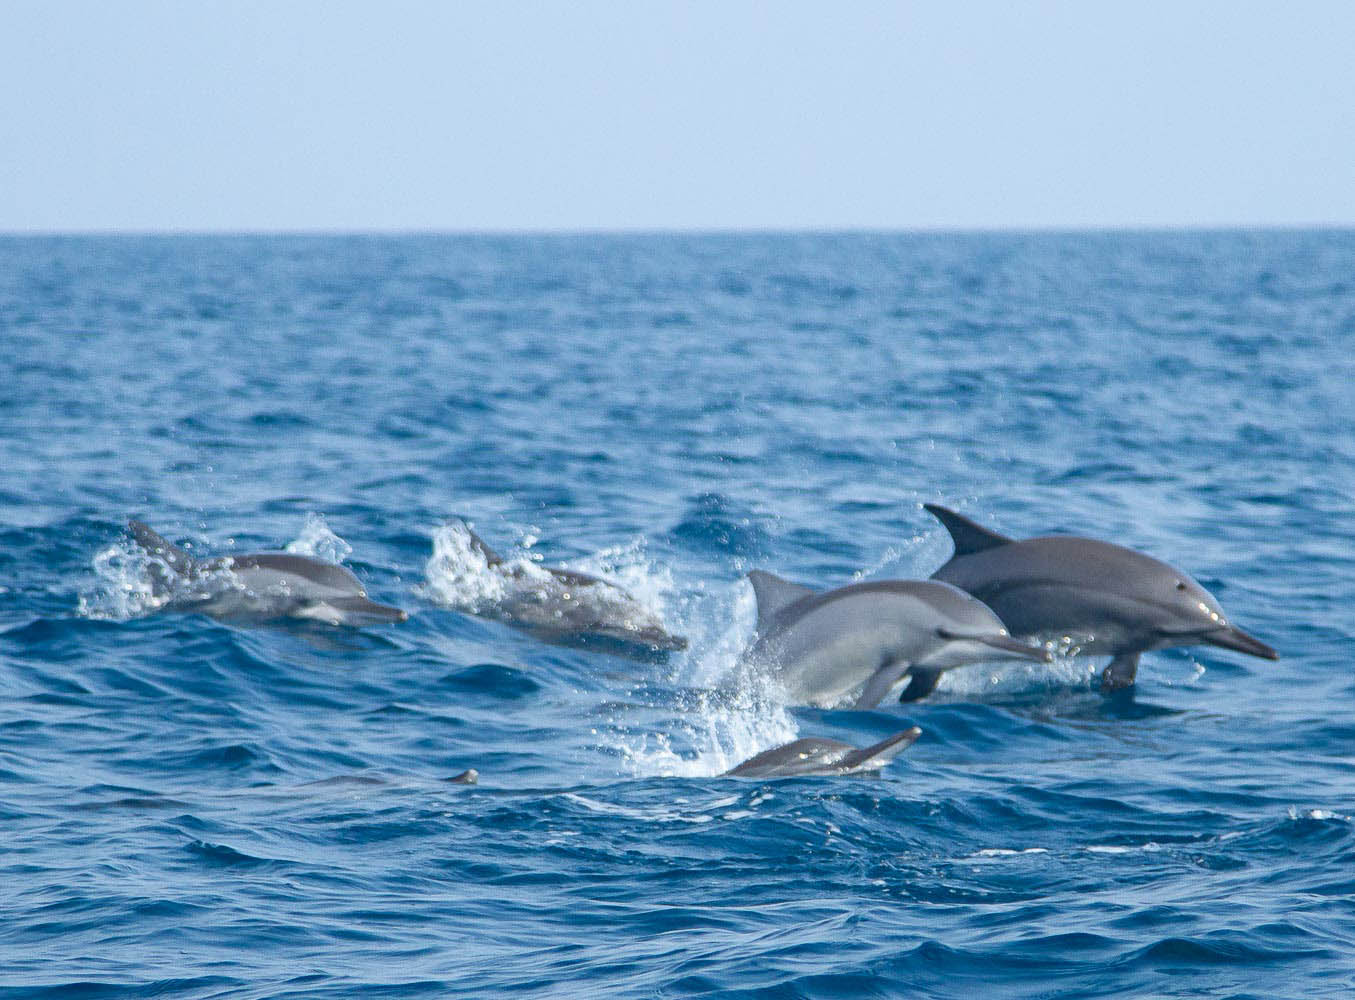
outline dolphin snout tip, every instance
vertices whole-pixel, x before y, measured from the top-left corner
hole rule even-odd
[[[1053,658],[1051,651],[1043,645],[1035,645],[1013,637],[1005,631],[993,635],[980,637],[979,641],[991,647],[1005,651],[1021,658],[1047,663],[1052,662]]]
[[[1257,658],[1273,661],[1280,659],[1278,651],[1235,626],[1229,626],[1205,635],[1203,640],[1212,645],[1250,655]]]

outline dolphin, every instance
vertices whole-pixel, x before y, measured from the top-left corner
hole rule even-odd
[[[1102,691],[1113,691],[1133,685],[1140,656],[1145,651],[1204,643],[1274,661],[1279,655],[1274,649],[1228,622],[1216,599],[1188,574],[1146,555],[1111,543],[1075,536],[1049,536],[1017,541],[996,533],[944,507],[927,503],[924,508],[941,522],[953,538],[955,554],[931,578],[957,586],[991,606],[1018,636],[1037,638],[1064,635],[1090,636],[1077,652],[1087,655],[1111,654],[1112,658],[1102,675]]]
[[[917,740],[921,733],[919,727],[910,727],[862,750],[841,741],[824,738],[804,738],[764,751],[726,772],[725,776],[760,778],[858,774],[879,770]]]
[[[920,675],[931,690],[941,672],[962,665],[1013,656],[1049,662],[1048,651],[1012,638],[1000,618],[984,604],[948,583],[908,580],[863,582],[820,593],[757,569],[747,574],[756,594],[758,617],[756,640],[743,656],[746,664],[769,667],[794,703],[829,706],[859,689],[854,705],[857,710],[874,708],[906,674],[913,677],[901,700],[911,700]]]
[[[499,592],[491,599],[461,601],[459,593],[433,594],[441,603],[461,611],[501,621],[527,631],[541,640],[558,644],[601,648],[622,655],[631,655],[631,648],[639,647],[659,654],[687,649],[687,638],[669,633],[661,621],[624,589],[606,580],[585,573],[539,565],[523,560],[505,560],[485,543],[463,520],[455,519],[447,525],[463,535],[462,540],[484,564]],[[430,561],[430,578],[435,567]]]
[[[167,599],[165,607],[223,618],[296,618],[349,626],[402,622],[408,617],[404,610],[370,601],[363,586],[349,569],[320,560],[286,553],[266,553],[199,559],[174,545],[139,520],[128,522],[134,540],[152,558],[149,567],[153,595]]]

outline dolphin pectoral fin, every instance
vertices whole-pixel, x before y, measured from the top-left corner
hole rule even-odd
[[[924,504],[924,509],[939,520],[951,536],[954,544],[954,558],[1010,544],[1014,540],[988,529],[965,517],[944,507],[934,504]]]
[[[1110,692],[1121,690],[1134,684],[1137,669],[1140,656],[1139,652],[1117,654],[1102,672],[1101,691]]]
[[[814,593],[811,588],[789,581],[768,572],[760,570],[753,570],[746,575],[754,590],[757,608],[757,632],[765,636],[774,617],[783,609],[801,599]]]
[[[910,668],[909,662],[904,661],[888,661],[881,666],[868,680],[862,693],[853,706],[853,710],[868,710],[877,706]]]
[[[909,684],[900,695],[899,702],[904,703],[912,702],[928,696],[934,691],[938,684],[943,671],[938,669],[926,669],[912,668],[909,672]]]

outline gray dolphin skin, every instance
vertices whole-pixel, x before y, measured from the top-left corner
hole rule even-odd
[[[757,778],[842,775],[865,773],[881,769],[919,738],[922,729],[912,726],[862,750],[838,740],[823,738],[802,738],[760,753],[727,772],[725,776]]]
[[[957,586],[993,607],[1016,636],[1039,638],[1063,636],[1088,637],[1079,648],[1079,654],[1113,656],[1102,675],[1102,690],[1113,691],[1133,685],[1140,655],[1146,651],[1181,646],[1207,644],[1270,660],[1278,659],[1277,651],[1228,622],[1216,599],[1189,575],[1163,562],[1118,545],[1076,536],[1048,536],[1019,541],[1002,536],[944,507],[926,503],[925,509],[939,519],[954,540],[955,555],[931,577]]]
[[[623,645],[610,651],[626,655],[625,646],[640,646],[659,653],[686,650],[688,643],[684,637],[669,633],[661,622],[624,589],[606,580],[580,572],[503,559],[462,520],[450,522],[465,532],[472,548],[484,559],[487,567],[499,576],[505,585],[503,595],[487,606],[461,609],[481,616],[500,620],[527,631],[545,641],[569,645],[586,645],[589,638],[599,638]]]
[[[758,604],[757,638],[744,656],[745,664],[770,670],[792,703],[829,707],[859,689],[855,709],[874,708],[906,674],[912,676],[904,701],[922,677],[928,693],[945,670],[972,663],[1014,658],[1049,661],[1048,651],[1014,639],[998,616],[981,602],[947,583],[914,580],[863,582],[820,593],[762,571],[748,573]]]
[[[139,520],[132,520],[128,525],[137,544],[151,556],[150,571],[153,595],[167,599],[164,606],[172,610],[203,613],[218,618],[262,619],[288,617],[336,625],[357,626],[402,622],[408,617],[404,610],[370,601],[362,584],[348,569],[316,559],[285,553],[266,553],[199,559],[168,541]]]

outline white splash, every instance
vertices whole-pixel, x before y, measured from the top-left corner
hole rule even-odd
[[[340,565],[352,552],[351,546],[329,528],[323,516],[317,513],[307,513],[301,534],[284,548],[286,552],[318,559]]]
[[[1350,816],[1319,808],[1312,809],[1301,812],[1294,806],[1289,806],[1288,811],[1288,818],[1292,821],[1296,821],[1301,818],[1323,821],[1334,820],[1346,822],[1352,821]]]
[[[755,603],[750,586],[740,581],[724,599],[693,600],[687,621],[682,622],[692,646],[685,662],[679,664],[671,680],[692,689],[682,717],[664,720],[662,727],[638,732],[617,719],[606,735],[612,747],[619,750],[633,777],[704,777],[722,774],[760,752],[797,738],[797,725],[788,710],[762,677],[737,671],[740,656],[753,630]]]
[[[507,589],[506,577],[489,563],[487,557],[475,546],[468,528],[459,522],[452,522],[433,529],[433,552],[425,567],[426,583],[415,590],[420,596],[440,605],[472,614],[497,603],[505,597]],[[533,569],[530,560],[523,559],[521,565]]]
[[[493,614],[507,602],[559,586],[535,554],[523,554],[492,566],[465,524],[455,520],[432,531],[433,552],[425,567],[426,583],[415,590],[420,596],[442,606],[472,614]],[[591,588],[590,601],[599,608],[614,604],[617,617],[633,617],[658,625],[668,619],[665,606],[674,587],[670,569],[654,567],[646,557],[642,538],[627,544],[606,549],[561,567],[615,583],[625,594],[606,588]],[[526,549],[538,541],[533,532],[525,536],[520,545]],[[627,593],[633,600],[622,600]]]
[[[153,592],[149,568],[151,557],[134,542],[118,541],[97,552],[92,562],[93,578],[80,590],[76,612],[81,617],[99,620],[124,621],[144,615],[164,605],[169,599],[168,595],[156,596]]]
[[[564,568],[612,581],[632,596],[637,604],[659,621],[666,621],[666,607],[675,588],[671,569],[666,566],[655,566],[647,559],[643,537],[636,537],[629,543],[606,548],[585,558],[564,564]]]

